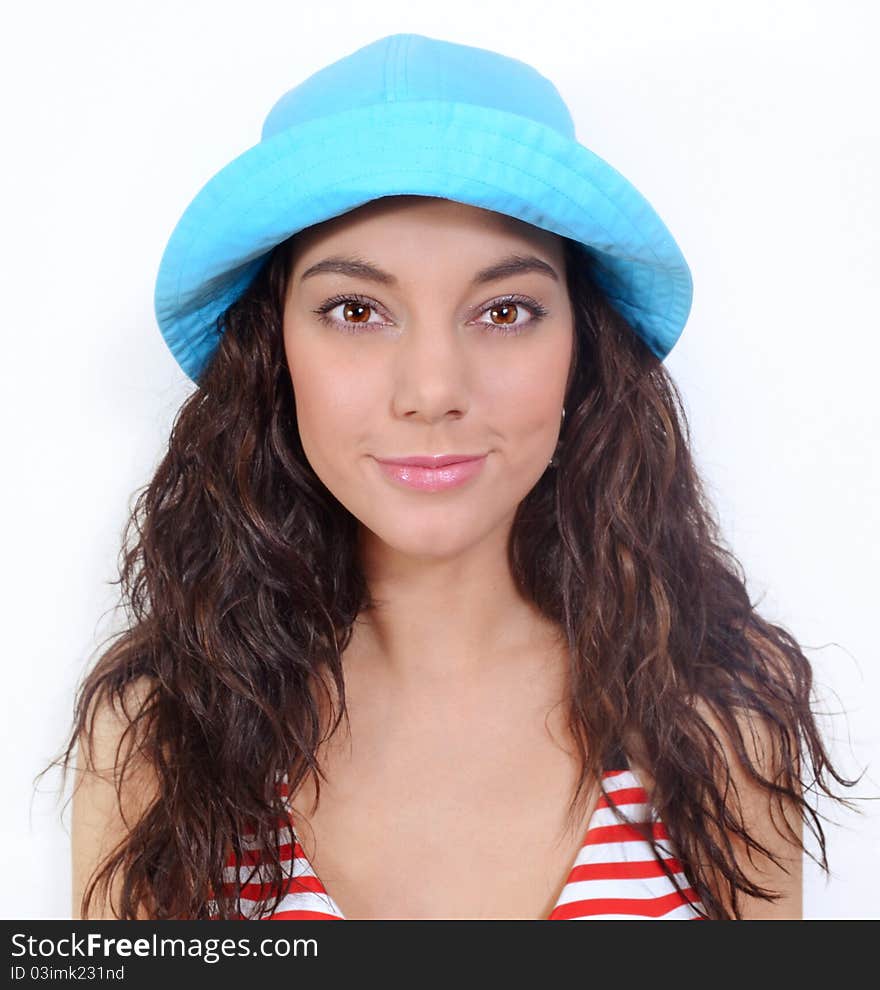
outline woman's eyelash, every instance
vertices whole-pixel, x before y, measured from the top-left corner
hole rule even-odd
[[[519,333],[548,314],[548,310],[535,300],[516,294],[510,294],[491,301],[480,310],[479,316],[491,309],[511,303],[522,305],[532,313],[532,319],[523,324],[511,325],[483,323],[494,331],[502,334],[513,335]],[[376,324],[364,323],[360,324],[334,318],[328,315],[331,310],[344,303],[358,303],[376,310],[381,308],[368,297],[353,293],[335,296],[327,300],[313,311],[322,322],[341,328],[343,332],[354,333],[362,332],[359,328]]]

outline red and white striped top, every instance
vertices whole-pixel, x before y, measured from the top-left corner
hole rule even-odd
[[[614,769],[603,772],[605,788],[628,817],[637,822],[652,822],[654,837],[662,857],[683,890],[678,892],[655,858],[648,843],[633,826],[621,823],[603,795],[589,822],[585,837],[556,903],[547,920],[629,919],[634,920],[700,920],[694,906],[702,907],[670,845],[667,830],[649,804],[644,790],[631,769]],[[274,912],[259,920],[346,920],[343,914],[307,859],[289,821],[281,827],[280,857],[288,879],[285,895]],[[245,861],[238,867],[242,885],[241,906],[247,913],[239,916],[242,921],[254,917],[258,900],[268,889],[259,876],[260,854],[245,840]],[[229,893],[236,873],[232,858],[225,873]]]

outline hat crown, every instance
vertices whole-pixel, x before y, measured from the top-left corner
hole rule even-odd
[[[271,109],[263,124],[261,140],[266,140],[306,121],[370,105],[407,101],[440,101],[473,104],[516,114],[536,121],[571,139],[575,136],[573,118],[553,83],[531,66],[517,59],[484,49],[410,33],[398,33],[378,39],[314,73],[281,97]]]

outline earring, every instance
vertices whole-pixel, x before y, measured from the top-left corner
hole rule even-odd
[[[555,451],[549,462],[549,466],[555,468],[558,466],[559,460],[559,455],[563,441],[560,439],[557,444]],[[565,406],[562,409],[562,422],[564,425],[565,413]]]

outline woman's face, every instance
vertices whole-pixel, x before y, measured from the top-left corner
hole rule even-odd
[[[283,319],[284,344],[294,392],[301,442],[311,466],[330,492],[380,541],[405,555],[444,559],[461,553],[502,528],[509,529],[517,506],[546,471],[557,442],[574,341],[573,316],[567,290],[562,238],[514,219],[455,202],[424,197],[395,197],[378,200],[301,233],[296,241]],[[381,460],[450,454],[481,457],[470,465],[433,469],[382,467]]]

